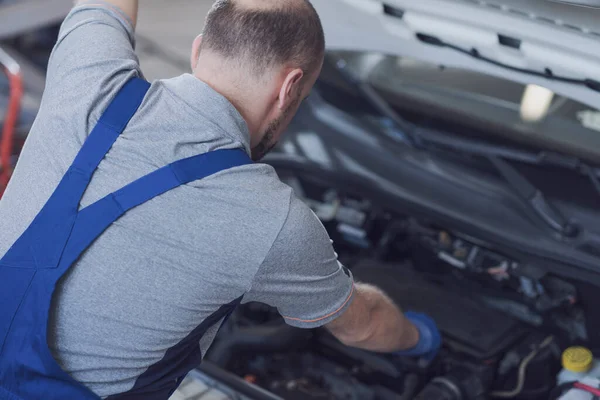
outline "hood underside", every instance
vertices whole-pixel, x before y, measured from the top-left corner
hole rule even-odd
[[[407,57],[442,65],[463,68],[523,83],[543,86],[556,93],[596,108],[600,102],[600,92],[580,84],[568,83],[516,70],[527,70],[575,79],[596,80],[600,67],[600,10],[591,8],[546,1],[500,0],[490,1],[462,0],[313,0],[323,21],[328,49],[368,51]],[[426,35],[467,50],[474,50],[480,55],[497,63],[487,62],[446,47],[433,45],[418,39],[418,35]]]

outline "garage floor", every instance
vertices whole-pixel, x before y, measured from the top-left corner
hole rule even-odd
[[[189,71],[189,58],[193,39],[202,31],[205,17],[214,0],[144,0],[140,5],[140,12],[137,33],[137,51],[145,77],[150,80],[168,78],[176,76]],[[226,400],[234,398],[207,383],[190,376],[182,384],[177,392],[169,400]]]

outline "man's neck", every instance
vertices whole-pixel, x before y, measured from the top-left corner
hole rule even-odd
[[[194,76],[205,83],[228,100],[238,111],[247,123],[251,137],[255,135],[264,119],[264,114],[260,108],[260,91],[249,88],[249,84],[241,79],[235,74],[225,74],[223,68],[220,68],[216,65],[212,67],[207,63],[202,65],[202,59],[194,72]]]

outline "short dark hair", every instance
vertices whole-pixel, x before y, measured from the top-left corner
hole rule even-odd
[[[237,0],[217,0],[206,18],[201,49],[209,49],[227,58],[245,63],[259,76],[268,68],[277,65],[289,64],[302,69],[307,76],[319,67],[325,52],[325,40],[322,24],[316,11],[308,0],[273,0],[274,5],[270,7],[258,7],[254,8],[238,4]]]

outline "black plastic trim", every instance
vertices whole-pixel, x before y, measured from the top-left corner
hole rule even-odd
[[[396,7],[383,3],[383,8],[384,14],[402,19],[404,16],[405,11]]]
[[[500,44],[504,46],[509,47],[516,49],[520,49],[522,42],[520,39],[515,38],[500,34],[498,34],[498,40]]]

